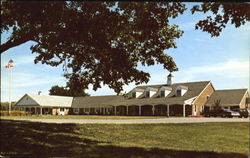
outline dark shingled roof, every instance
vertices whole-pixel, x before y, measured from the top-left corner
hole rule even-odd
[[[216,90],[209,98],[206,104],[204,105],[209,106],[210,106],[214,104],[215,102],[216,101],[220,99],[220,102],[221,106],[235,105],[235,106],[240,104],[241,101],[243,97],[247,90],[248,89],[231,89],[227,90]]]
[[[110,102],[114,102],[119,101],[124,99],[124,97],[122,96],[112,95],[108,95],[106,96],[95,96],[79,97],[74,97],[72,107],[96,107],[109,106],[111,105]]]
[[[79,97],[75,97],[73,101],[73,107],[95,107],[121,105],[129,105],[127,106],[136,105],[147,105],[172,104],[183,104],[185,100],[198,96],[210,82],[211,81],[204,81],[200,82],[195,82],[179,83],[175,83],[171,85],[163,84],[159,85],[155,85],[137,86],[136,88],[145,90],[148,87],[154,88],[158,89],[158,90],[154,96],[150,98],[132,98],[130,97],[126,98],[122,96],[111,95],[109,96],[101,96]],[[160,94],[159,89],[164,86],[164,87],[171,87],[172,89],[171,93],[167,96],[163,98],[160,98],[159,95]],[[176,88],[181,85],[182,86],[188,87],[188,89],[186,93],[182,96],[176,96]],[[127,94],[131,97],[131,91]]]

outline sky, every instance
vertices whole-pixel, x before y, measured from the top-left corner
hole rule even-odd
[[[194,29],[195,23],[206,16],[203,14],[196,14],[192,15],[190,11],[186,11],[184,15],[181,15],[177,18],[171,21],[171,23],[179,25],[180,29],[184,31],[183,36],[176,41],[177,45],[176,49],[165,50],[164,52],[173,57],[180,71],[173,73],[174,77],[174,83],[182,82],[211,81],[215,89],[230,89],[249,88],[250,46],[250,24],[249,22],[239,28],[236,28],[232,25],[228,24],[219,37],[215,37],[211,38],[210,34]],[[34,65],[34,61],[36,54],[31,53],[30,46],[35,43],[30,41],[16,47],[10,49],[2,54],[1,55],[1,101],[9,101],[9,88],[10,70],[4,67],[11,58],[14,62],[14,67],[12,70],[11,93],[11,101],[18,101],[24,94],[28,93],[37,94],[39,90],[44,94],[49,94],[49,90],[53,85],[65,86],[66,80],[63,76],[62,66],[53,67],[39,63]],[[164,69],[162,65],[155,65],[147,67],[139,66],[138,69],[150,73],[150,79],[148,83],[142,85],[166,84],[167,80],[168,71]],[[115,92],[106,85],[96,91],[92,91],[92,86],[90,85],[88,90],[85,91],[92,96],[103,95],[115,95]],[[128,92],[136,86],[132,83],[123,87],[124,92]],[[3,33],[1,36],[1,43],[4,43],[7,39],[9,33]],[[188,7],[194,3],[188,3]]]

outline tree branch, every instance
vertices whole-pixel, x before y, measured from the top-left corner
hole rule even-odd
[[[26,36],[28,37],[24,37],[17,39],[12,40],[12,39],[9,40],[5,43],[0,46],[0,54],[1,54],[11,48],[19,45],[31,40],[34,40],[30,37],[32,36]]]

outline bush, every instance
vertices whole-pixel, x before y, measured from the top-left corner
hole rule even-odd
[[[0,115],[3,116],[26,116],[29,114],[27,112],[23,111],[11,111],[9,115],[9,111],[0,111]]]

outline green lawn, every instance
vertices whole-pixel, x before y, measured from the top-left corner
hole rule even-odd
[[[247,157],[249,144],[248,145],[249,137],[249,123],[211,123],[179,124],[52,124],[28,122],[5,120],[1,120],[1,148],[0,155],[13,156],[36,157],[34,156],[49,157],[53,156],[76,157],[127,157],[140,158],[149,157],[153,158],[164,157],[168,158],[173,157],[195,157],[216,158]]]
[[[2,119],[15,119],[19,118],[36,119],[43,119],[41,118],[50,119],[149,119],[166,118],[166,116],[121,116],[103,115],[63,115],[65,116],[59,115],[30,115],[28,116],[1,116]]]

